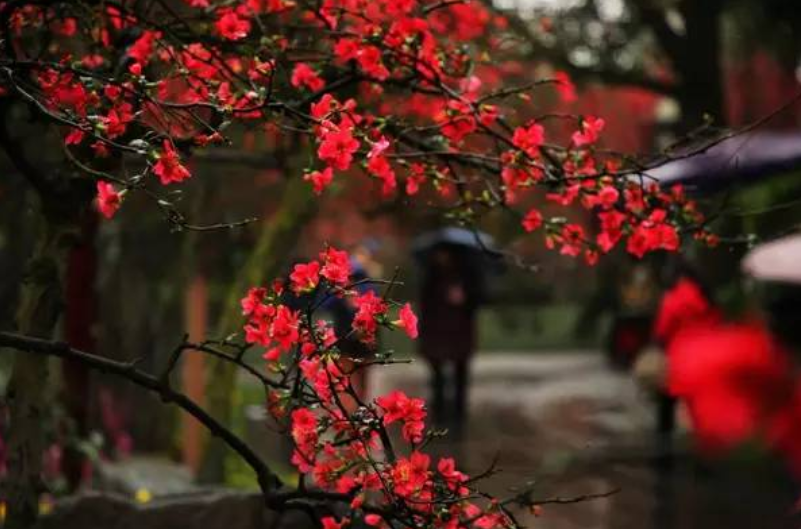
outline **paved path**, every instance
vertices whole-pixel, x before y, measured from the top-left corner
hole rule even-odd
[[[539,520],[522,513],[525,525],[548,529],[673,529],[684,528],[722,529],[794,527],[786,509],[792,500],[784,483],[775,479],[773,474],[755,476],[751,470],[699,472],[697,463],[685,456],[677,458],[672,472],[656,472],[650,401],[626,375],[608,370],[601,355],[587,351],[538,354],[513,354],[495,353],[478,356],[473,364],[469,424],[461,440],[443,440],[431,447],[434,452],[455,454],[466,471],[474,474],[487,468],[496,457],[503,472],[492,476],[484,485],[497,495],[508,496],[510,488],[536,479],[538,486],[537,498],[566,497],[601,493],[618,488],[622,490],[610,498],[571,505],[548,506]],[[424,361],[372,370],[370,384],[373,396],[400,387],[412,395],[427,396],[428,373]]]

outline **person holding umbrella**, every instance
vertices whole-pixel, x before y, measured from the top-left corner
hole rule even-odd
[[[491,241],[485,234],[457,228],[447,228],[419,237],[414,245],[414,251],[423,269],[420,298],[419,354],[427,360],[431,370],[431,397],[433,416],[436,424],[451,427],[457,435],[463,429],[467,413],[470,361],[476,348],[476,322],[477,310],[485,296],[481,261]]]

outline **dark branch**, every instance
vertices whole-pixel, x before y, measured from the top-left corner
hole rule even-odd
[[[0,347],[8,347],[19,351],[76,360],[95,370],[115,374],[141,387],[159,395],[163,401],[173,403],[202,423],[212,434],[219,437],[245,461],[255,472],[262,491],[268,496],[281,485],[281,481],[246,443],[230,430],[220,423],[186,395],[173,389],[168,384],[163,384],[162,380],[136,368],[133,364],[116,361],[72,348],[67,343],[40,339],[8,332],[0,332]]]
[[[530,47],[529,58],[550,63],[555,67],[563,70],[576,79],[588,79],[598,78],[606,84],[615,85],[640,87],[664,95],[675,95],[675,85],[631,71],[602,67],[579,67],[569,60],[566,54],[562,53],[557,49],[545,46],[532,31],[528,23],[514,12],[498,9],[491,0],[483,0],[484,4],[491,10],[505,17],[509,23],[508,27],[512,31]]]
[[[530,504],[533,505],[560,504],[572,504],[606,498],[621,492],[621,488],[614,488],[614,489],[601,493],[587,494],[570,497],[553,497],[540,500],[531,500]]]

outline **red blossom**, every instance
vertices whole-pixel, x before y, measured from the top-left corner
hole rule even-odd
[[[369,158],[367,165],[367,168],[370,173],[381,180],[383,184],[382,189],[382,195],[387,196],[391,195],[397,187],[397,182],[395,173],[386,157],[382,155],[378,155]]]
[[[110,84],[105,86],[103,90],[103,94],[112,102],[117,102],[117,101],[122,93],[122,89],[119,85]]]
[[[601,118],[597,118],[593,116],[587,116],[582,119],[580,130],[573,133],[572,138],[573,144],[577,147],[581,147],[593,144],[598,140],[600,133],[605,128],[605,120]]]
[[[348,518],[343,518],[341,521],[337,522],[335,518],[328,516],[321,518],[322,529],[343,529],[349,522]]]
[[[410,171],[406,178],[406,184],[405,189],[407,194],[410,196],[416,195],[419,191],[420,186],[425,180],[425,166],[415,163],[411,164]]]
[[[387,307],[386,302],[375,294],[371,289],[365,293],[357,297],[354,302],[358,309],[353,321],[353,328],[361,333],[362,340],[369,343],[375,341],[375,334],[378,328],[377,317],[382,316],[386,313]]]
[[[154,166],[153,171],[159,177],[162,184],[165,185],[181,182],[191,176],[190,172],[182,165],[179,155],[169,140],[164,140],[163,145],[163,150],[160,154],[158,160]]]
[[[438,463],[437,469],[444,479],[449,489],[453,491],[462,491],[460,492],[463,496],[468,490],[462,485],[469,479],[467,475],[456,470],[455,460],[452,458],[441,458]]]
[[[248,316],[255,313],[258,307],[263,306],[262,303],[267,293],[267,289],[262,287],[253,287],[248,292],[245,298],[241,299],[242,314]]]
[[[276,13],[285,10],[288,6],[292,5],[290,0],[246,0],[247,7],[254,13]]]
[[[666,292],[661,300],[654,326],[654,335],[661,343],[668,344],[681,332],[694,327],[707,328],[715,325],[721,320],[721,315],[701,289],[697,282],[688,278],[684,277]]]
[[[382,62],[381,50],[374,46],[364,46],[359,48],[356,59],[359,65],[364,72],[373,78],[379,80],[384,80],[389,76],[389,72]]]
[[[71,129],[65,138],[65,145],[76,145],[80,144],[83,140],[85,136],[85,134],[82,130],[78,129]]]
[[[101,120],[105,128],[106,135],[110,140],[122,135],[126,132],[128,125],[134,118],[132,107],[129,103],[125,102],[112,109]]]
[[[96,186],[97,190],[97,206],[100,212],[108,219],[112,218],[121,205],[122,197],[120,193],[115,190],[112,184],[102,181],[98,181]]]
[[[376,527],[382,524],[382,519],[380,515],[370,513],[372,514],[366,514],[364,518],[365,524]]]
[[[60,36],[67,37],[71,37],[75,35],[77,31],[78,27],[76,19],[72,17],[70,17],[63,20],[54,22],[52,25],[53,32]]]
[[[343,128],[341,129],[328,131],[323,137],[322,141],[318,149],[318,157],[338,170],[347,170],[350,166],[352,162],[354,154],[359,147],[359,141],[353,137],[351,130]]]
[[[519,190],[523,188],[528,188],[542,179],[542,172],[539,168],[533,167],[519,167],[508,165],[503,167],[501,174],[501,178],[504,184],[505,198],[507,203],[511,205],[517,203]]]
[[[314,91],[318,91],[324,88],[326,82],[306,63],[297,63],[292,72],[291,82],[292,86],[299,88],[304,87]]]
[[[299,317],[298,313],[284,306],[280,306],[277,311],[275,319],[272,326],[272,331],[273,339],[278,342],[279,346],[284,350],[288,350],[297,343],[299,336]]]
[[[399,319],[397,323],[398,326],[404,329],[404,330],[410,338],[415,339],[418,337],[418,319],[409,303],[405,303],[399,313]]]
[[[333,180],[333,170],[331,167],[327,167],[321,171],[314,171],[305,175],[303,179],[312,183],[313,190],[315,194],[319,195],[330,185]]]
[[[320,258],[324,264],[320,274],[331,282],[340,286],[345,286],[348,282],[350,277],[351,271],[350,259],[347,252],[328,247],[326,251],[320,254]]]
[[[571,103],[575,102],[577,98],[575,86],[567,73],[563,71],[556,71],[553,78],[556,80],[556,89],[564,103]]]
[[[417,398],[410,398],[402,391],[397,390],[387,395],[377,398],[376,403],[384,410],[383,423],[389,425],[397,421],[403,421],[402,434],[407,441],[414,442],[418,442],[422,439],[422,435],[424,428],[424,420],[426,416],[424,400]]]
[[[605,209],[609,209],[616,204],[618,200],[620,195],[617,189],[610,185],[605,185],[598,191],[597,198],[597,204]]]
[[[85,116],[88,108],[98,103],[99,99],[96,94],[87,90],[79,78],[70,73],[63,73],[53,70],[46,70],[39,75],[37,79],[51,106],[55,108],[61,107],[74,110],[79,116]]]
[[[567,185],[560,193],[546,193],[546,199],[563,206],[568,206],[573,203],[578,196],[581,190],[581,185],[579,184]]]
[[[498,118],[499,114],[499,110],[496,105],[482,104],[480,110],[480,115],[479,119],[482,125],[489,127],[495,123]]]
[[[626,219],[625,215],[617,210],[612,210],[599,213],[598,216],[601,222],[601,231],[596,237],[596,241],[602,252],[607,253],[614,247],[621,238],[623,234],[622,227]]]
[[[790,369],[791,360],[766,329],[753,323],[721,326],[714,325],[679,334],[668,346],[668,383],[671,393],[686,402],[693,425],[694,433],[702,449],[711,453],[732,448],[750,439],[755,439],[767,432],[780,418],[788,407],[793,406],[797,382]]]
[[[675,227],[671,225],[663,223],[654,223],[650,221],[645,221],[636,226],[627,241],[627,251],[636,257],[641,258],[648,252],[661,249],[671,251],[677,250],[680,244],[679,236]]]
[[[313,412],[306,408],[298,408],[291,413],[291,435],[296,445],[296,450],[293,456],[293,462],[303,471],[311,470],[311,463],[314,458],[314,449],[319,437],[318,430],[318,423],[317,418]]]
[[[299,313],[283,305],[262,305],[253,300],[248,300],[248,308],[255,308],[254,312],[250,315],[250,319],[245,328],[245,339],[247,343],[255,343],[267,347],[278,346],[282,352],[287,351],[292,347],[297,344],[300,338],[300,320]],[[272,352],[269,357],[275,357],[278,353]]]
[[[145,65],[149,62],[154,51],[154,45],[161,36],[160,32],[150,31],[144,31],[140,37],[128,48],[127,54],[138,63]]]
[[[339,102],[329,93],[325,93],[317,102],[311,104],[311,116],[318,121],[327,118],[334,109],[339,106]]]
[[[528,156],[533,158],[537,156],[540,148],[544,142],[544,128],[537,123],[533,123],[527,127],[518,127],[514,132],[512,140],[514,145],[524,151]]]
[[[368,159],[379,156],[390,147],[390,142],[383,136],[381,136],[378,141],[377,141],[372,144],[371,149],[367,156]]]
[[[110,153],[107,144],[100,140],[96,140],[98,141],[93,142],[90,146],[93,150],[95,156],[99,158],[104,158],[108,157]]]
[[[251,24],[249,20],[241,17],[239,13],[233,9],[222,9],[218,11],[218,18],[215,23],[215,27],[217,31],[223,38],[234,41],[243,39],[248,35],[251,29]]]
[[[507,517],[502,513],[496,511],[496,512],[484,514],[475,521],[475,526],[481,529],[496,529],[499,527],[504,527],[508,525]]]
[[[440,124],[442,134],[446,137],[453,143],[459,143],[469,134],[475,131],[477,126],[472,107],[467,101],[453,100],[447,102],[447,110],[442,111],[435,120]]]
[[[535,209],[531,209],[525,216],[522,221],[522,224],[526,232],[532,232],[538,229],[542,224],[543,220],[543,216],[539,211]]]
[[[429,483],[430,475],[429,467],[430,465],[430,457],[418,451],[413,451],[409,458],[399,458],[392,471],[392,477],[395,494],[404,497],[409,497],[418,493]]]
[[[562,255],[566,255],[574,257],[580,255],[582,246],[584,243],[584,230],[580,225],[574,224],[565,225],[561,233],[562,245],[560,252]]]
[[[105,63],[105,59],[102,55],[96,54],[91,54],[85,56],[81,58],[81,65],[85,68],[90,69],[94,69],[99,68]]]
[[[350,38],[344,38],[338,40],[334,46],[333,50],[336,57],[343,63],[356,58],[359,52],[359,43],[356,39]]]
[[[320,263],[316,261],[312,261],[308,263],[300,263],[295,265],[291,274],[290,273],[291,288],[296,294],[310,291],[314,289],[319,282]]]

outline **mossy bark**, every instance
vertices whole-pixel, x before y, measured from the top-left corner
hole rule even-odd
[[[94,182],[90,179],[77,177],[53,147],[61,142],[60,137],[48,135],[48,126],[35,119],[11,99],[0,102],[0,145],[14,167],[36,193],[39,206],[37,238],[20,286],[15,321],[16,330],[21,334],[41,338],[53,338],[63,306],[63,279],[69,253],[79,236],[79,219],[88,212],[94,196]],[[42,490],[42,457],[45,444],[45,423],[51,407],[48,363],[41,356],[15,351],[5,398],[9,420],[6,439],[8,447],[8,470],[3,489],[7,507],[5,529],[20,529],[32,526],[38,514],[38,497]]]
[[[316,201],[306,182],[299,178],[294,178],[287,183],[279,209],[264,225],[257,242],[245,265],[237,275],[229,290],[217,328],[217,336],[226,336],[240,330],[241,318],[240,300],[251,286],[258,286],[277,275],[289,257],[287,249],[294,247],[303,228],[316,212]],[[207,407],[211,414],[224,424],[230,424],[232,417],[232,408],[236,391],[236,367],[213,358],[207,365],[207,380],[206,391]],[[198,478],[202,483],[219,483],[225,480],[225,460],[228,450],[218,438],[208,438],[204,447],[201,467]]]
[[[13,367],[6,394],[10,424],[8,435],[8,468],[6,498],[8,512],[5,528],[10,529],[28,528],[35,520],[38,513],[38,496],[43,491],[41,479],[42,455],[45,447],[44,426],[49,410],[48,362],[39,355],[17,352],[14,357]],[[75,236],[74,225],[57,221],[44,215],[38,243],[28,263],[20,294],[16,320],[18,332],[25,335],[43,338],[52,338],[63,304],[63,271],[71,244]]]

